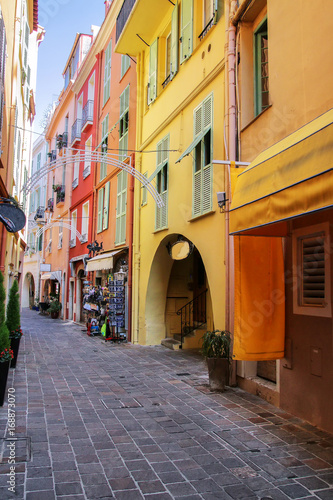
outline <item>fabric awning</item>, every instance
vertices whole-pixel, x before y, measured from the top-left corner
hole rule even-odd
[[[104,253],[92,258],[91,259],[87,261],[87,272],[103,270],[108,270],[113,268],[113,257],[117,254],[123,251],[125,249],[121,249],[116,251]]]
[[[189,155],[192,151],[199,143],[203,138],[205,134],[207,131],[200,133],[189,146],[176,161],[175,163],[177,163],[181,161],[185,156]]]
[[[230,234],[238,234],[282,236],[287,235],[287,223],[288,219],[332,207],[333,203],[333,113],[332,109],[264,151],[242,172],[238,176],[236,187],[233,197],[230,212]]]
[[[47,279],[53,280],[57,280],[60,284],[61,282],[61,276],[62,272],[60,271],[54,271],[50,273],[46,273],[41,276],[41,280],[49,280]]]

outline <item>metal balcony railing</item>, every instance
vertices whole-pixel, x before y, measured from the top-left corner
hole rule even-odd
[[[93,123],[94,105],[94,101],[89,99],[83,109],[82,115],[82,119],[81,130],[83,131],[87,126],[92,124]]]
[[[36,213],[34,217],[35,222],[38,219],[44,219],[45,209],[44,207],[40,206],[39,206],[36,211]]]
[[[129,17],[136,0],[124,0],[123,4],[118,15],[116,23],[116,41],[117,43],[120,36]]]
[[[73,145],[75,142],[80,140],[81,138],[81,125],[82,121],[81,119],[77,119],[74,123],[71,130],[71,144]]]
[[[85,179],[89,174],[90,176],[91,171],[91,167],[89,164],[83,171],[83,179]]]
[[[65,199],[65,186],[61,186],[61,189],[57,190],[56,193],[56,204],[63,203]]]
[[[53,198],[49,198],[51,199],[48,199],[47,206],[47,210],[50,210],[48,211],[53,212],[54,205],[54,201]]]
[[[206,323],[206,302],[207,290],[205,290],[177,311],[177,315],[181,315],[181,342],[180,349],[182,346],[184,337],[189,334],[202,325]]]

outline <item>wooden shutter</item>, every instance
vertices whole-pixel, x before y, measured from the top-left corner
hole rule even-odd
[[[171,26],[171,49],[170,72],[170,79],[172,80],[178,70],[178,41],[179,37],[178,30],[179,29],[178,22],[178,3],[177,0],[172,13]]]
[[[150,47],[149,71],[148,94],[148,105],[155,100],[157,96],[157,73],[158,51],[158,39],[156,39]]]
[[[302,286],[300,291],[301,295],[301,305],[306,306],[325,306],[325,233],[323,232],[317,235],[307,238],[303,238],[301,241],[302,265]]]
[[[104,188],[101,188],[98,192],[98,210],[97,229],[97,233],[101,232],[103,228],[103,213],[104,193]]]
[[[182,63],[189,58],[192,52],[193,48],[193,0],[182,0],[181,9],[181,55],[180,62]]]
[[[120,117],[121,125],[119,143],[119,159],[122,160],[127,157],[128,145],[128,125],[127,120],[128,122],[129,98],[129,94],[130,86],[128,85],[121,95],[120,98]]]
[[[104,75],[104,79],[103,100],[103,106],[109,98],[110,96],[110,91],[111,69],[111,62],[112,44],[112,40],[110,40],[105,52],[105,60]]]
[[[126,242],[126,213],[127,191],[127,171],[121,171],[117,176],[117,201],[116,224],[116,238],[115,245],[120,244]]]
[[[102,123],[102,141],[104,142],[105,138],[106,140],[108,136],[109,118],[109,115],[108,113]],[[100,167],[100,180],[102,180],[106,177],[107,171],[107,164],[103,162],[101,162]],[[102,145],[102,152],[103,150],[103,143]],[[105,152],[105,155],[107,155],[107,152]]]
[[[105,184],[104,191],[104,200],[103,219],[103,230],[107,229],[108,228],[109,212],[109,208],[110,188],[110,182],[108,182]]]
[[[158,192],[159,192],[164,203],[163,207],[156,206],[155,217],[155,229],[159,229],[167,227],[168,219],[168,172],[169,150],[169,136],[168,135],[157,144],[157,167],[156,171],[157,187]]]

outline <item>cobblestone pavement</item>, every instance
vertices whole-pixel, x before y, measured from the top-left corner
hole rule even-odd
[[[216,499],[239,500],[333,499],[333,437],[237,388],[230,388],[224,393],[210,393],[207,383],[207,371],[201,358],[193,353],[169,350],[160,346],[150,347],[128,345],[112,345],[86,335],[78,325],[40,316],[35,311],[23,310],[22,317],[23,336],[16,370],[11,369],[7,387],[15,389],[16,418],[15,441],[9,434],[7,401],[0,410],[1,444],[0,499],[19,498],[33,500],[114,498],[119,500]],[[8,462],[14,445],[16,493],[8,491],[10,466]]]

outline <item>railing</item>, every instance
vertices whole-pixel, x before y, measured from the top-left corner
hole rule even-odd
[[[81,119],[77,119],[74,123],[71,130],[71,144],[73,145],[76,141],[81,139],[81,124],[82,120]]]
[[[63,134],[59,134],[56,138],[56,144],[58,149],[60,150],[68,146],[68,133],[64,132]]]
[[[47,206],[47,210],[50,210],[48,211],[53,212],[54,202],[53,198],[49,198],[51,199],[48,199]]]
[[[207,289],[201,293],[177,311],[177,315],[181,315],[181,343],[180,348],[182,348],[183,342],[184,337],[189,334],[207,322],[206,313],[206,303]]]
[[[72,189],[74,190],[78,185],[78,178],[77,178],[73,180],[72,185]]]
[[[203,30],[198,36],[198,37],[201,41],[208,32],[214,24],[215,20],[215,14],[210,21],[208,23]]]
[[[120,36],[129,17],[136,0],[124,0],[123,4],[118,15],[116,23],[116,41],[117,43]]]
[[[36,213],[34,217],[35,222],[38,219],[43,219],[44,217],[45,210],[44,207],[40,206],[37,209]]]
[[[89,164],[83,171],[83,179],[84,179],[88,176],[90,175],[91,171],[91,167]]]
[[[91,123],[92,125],[93,121],[94,103],[94,101],[89,99],[83,109],[82,114],[82,119],[81,130],[83,130],[87,124]]]

